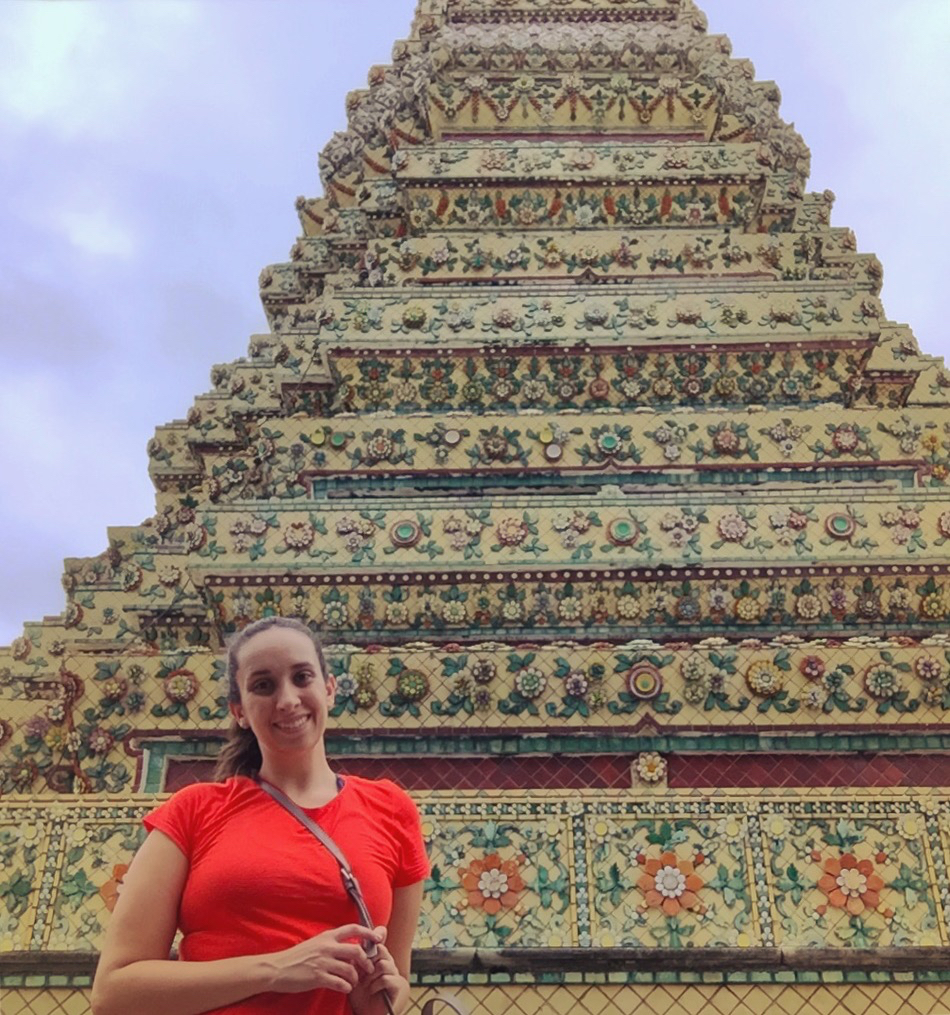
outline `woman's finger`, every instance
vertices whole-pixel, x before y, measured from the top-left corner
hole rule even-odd
[[[401,980],[398,974],[384,974],[370,979],[367,983],[368,994],[373,995],[386,992],[391,996],[395,996],[400,986]]]
[[[340,943],[333,947],[329,953],[335,957],[347,962],[358,965],[368,971],[373,967],[373,961],[368,957],[363,949],[360,945],[349,943]]]
[[[333,960],[327,964],[327,969],[331,974],[344,979],[354,985],[360,981],[360,974],[351,963],[345,961]]]
[[[371,929],[359,924],[346,924],[329,932],[331,938],[341,942],[345,942],[354,938],[379,943],[385,940],[385,928],[379,928]],[[380,937],[380,930],[384,932]]]
[[[336,991],[341,993],[348,994],[352,991],[355,985],[344,979],[327,974],[324,986],[328,989]]]

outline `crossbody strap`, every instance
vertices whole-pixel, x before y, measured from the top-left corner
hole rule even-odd
[[[360,923],[371,930],[374,926],[357,879],[341,849],[321,826],[306,814],[304,810],[277,787],[258,777],[257,782],[263,790],[300,822],[327,850],[338,864],[344,888],[357,909]],[[363,949],[368,957],[373,958],[378,954],[378,948],[375,942],[363,941]],[[396,1015],[388,996],[382,994],[389,1015]]]
[[[342,851],[328,833],[298,805],[277,787],[258,777],[258,783],[262,789],[291,814],[325,847],[338,864],[344,887],[357,909],[361,923],[370,928],[374,927],[364,899],[358,881]],[[368,942],[367,953],[372,958],[375,954],[376,949],[374,944]]]
[[[373,924],[358,882],[344,854],[327,832],[298,805],[277,787],[258,777],[257,781],[261,788],[301,823],[328,851],[336,861],[339,867],[344,887],[357,909],[362,925],[372,928]],[[436,1005],[440,1003],[460,1015],[464,1015],[463,1010],[454,999],[441,996],[428,999],[423,1008],[423,1015],[433,1015]],[[367,942],[363,944],[367,955],[372,958],[377,954],[377,945],[372,942]],[[390,1015],[395,1015],[388,997],[384,993],[383,998]]]
[[[426,1001],[422,1008],[421,1015],[436,1015],[436,1006],[441,1004],[446,1007],[457,1015],[467,1015],[457,1000],[444,996],[437,996]]]

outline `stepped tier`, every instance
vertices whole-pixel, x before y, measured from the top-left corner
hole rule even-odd
[[[687,410],[623,413],[610,409],[582,414],[536,414],[487,412],[479,417],[367,414],[352,420],[338,416],[330,423],[292,417],[259,419],[241,449],[216,448],[190,436],[186,427],[161,429],[150,447],[152,475],[160,488],[184,493],[200,487],[212,501],[306,498],[332,481],[341,492],[378,479],[384,491],[397,481],[407,489],[433,487],[453,479],[455,488],[473,487],[473,477],[556,483],[593,480],[600,484],[682,485],[696,477],[700,482],[737,482],[744,474],[766,475],[773,480],[813,483],[820,477],[845,478],[854,473],[881,478],[893,471],[902,474],[900,481],[943,489],[950,457],[950,435],[945,408],[919,408],[911,419],[901,410],[870,409],[863,412],[830,405],[815,409],[792,406],[758,411]]]
[[[665,285],[684,283],[684,288],[725,279],[753,292],[769,289],[763,282],[849,282],[876,295],[882,273],[875,257],[852,253],[853,237],[829,230],[822,236],[782,233],[767,237],[741,233],[721,237],[698,232],[685,238],[681,231],[659,231],[647,236],[632,236],[619,231],[598,231],[592,235],[548,235],[534,239],[511,233],[486,237],[479,233],[377,242],[367,252],[338,259],[340,270],[355,269],[351,282],[366,287],[506,286],[544,283],[562,297],[583,285],[582,295],[594,295],[590,285],[623,286],[622,293],[643,291],[644,281],[658,279]],[[314,263],[301,259],[288,266],[275,266],[262,291],[306,290],[306,278]]]
[[[393,346],[401,335],[433,345],[456,340],[471,342],[472,334],[491,335],[500,347],[541,342],[556,336],[571,342],[607,340],[633,342],[665,340],[687,345],[713,337],[756,339],[763,344],[787,336],[803,342],[809,335],[833,339],[879,332],[882,328],[880,304],[874,297],[834,280],[804,284],[760,283],[737,291],[727,280],[676,280],[675,286],[668,278],[665,292],[658,292],[655,284],[618,292],[609,287],[586,292],[575,285],[565,289],[538,284],[519,286],[517,292],[488,293],[476,287],[466,294],[451,286],[399,296],[379,290],[341,290],[333,301],[306,305],[303,299],[291,315],[287,307],[294,301],[286,289],[278,319],[290,319],[293,333],[303,336],[310,332],[354,342],[369,334],[373,346]]]

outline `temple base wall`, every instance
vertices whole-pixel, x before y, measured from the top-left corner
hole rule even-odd
[[[852,1015],[940,1015],[950,1011],[950,972],[944,972],[933,982],[866,982],[856,983],[830,982],[816,974],[798,974],[814,978],[794,983],[742,982],[729,977],[730,982],[714,984],[667,982],[629,984],[577,983],[561,985],[521,984],[470,984],[451,989],[471,1015],[500,1015],[503,1011],[525,1015],[558,1015],[572,1011],[576,1015],[687,1015],[765,1015],[768,1011],[790,1015],[828,1015],[840,1012]],[[4,1015],[91,1015],[88,986],[7,986],[0,995]],[[419,985],[414,991],[412,1015],[419,1013],[433,989]],[[769,981],[774,974],[757,973],[745,975]],[[824,973],[822,977],[846,975]],[[893,974],[897,977],[914,974]]]

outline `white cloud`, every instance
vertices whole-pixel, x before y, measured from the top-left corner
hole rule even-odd
[[[200,15],[200,5],[182,0],[114,4],[51,2],[8,2],[0,26],[0,109],[21,122],[49,124],[64,136],[113,134],[132,121],[142,101],[153,88],[152,71],[156,62],[167,62],[169,55],[184,48],[194,48],[197,38],[194,27]]]
[[[130,231],[101,210],[82,209],[60,211],[57,216],[70,242],[76,247],[91,254],[116,256],[124,258],[130,257],[135,249],[135,240]]]

